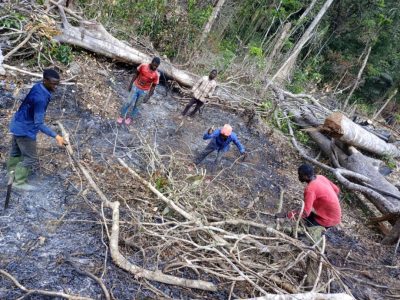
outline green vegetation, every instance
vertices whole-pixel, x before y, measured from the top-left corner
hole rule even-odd
[[[396,161],[393,157],[389,155],[386,155],[382,157],[382,159],[385,163],[390,169],[396,169],[397,166]]]
[[[163,176],[159,176],[155,178],[155,186],[157,190],[163,193],[166,192],[167,189],[169,185],[169,182],[167,178]]]
[[[23,21],[25,20],[25,16],[17,12],[14,12],[8,15],[3,18],[0,18],[0,29],[3,28],[7,28],[20,29],[21,21]],[[1,13],[0,15],[1,17]]]
[[[78,0],[79,5],[83,7],[88,16],[92,18],[96,18],[116,33],[117,38],[130,39],[137,36],[142,37],[148,37],[160,53],[165,55],[170,58],[178,57],[182,51],[185,55],[194,47],[196,40],[201,32],[202,28],[207,21],[212,11],[212,1],[188,0],[185,6],[173,5],[170,1],[160,0],[155,0],[133,1],[128,0],[110,1],[98,1]]]
[[[134,37],[142,37],[151,42],[159,52],[175,62],[185,63],[203,51],[206,56],[190,63],[199,72],[205,71],[214,66],[224,72],[224,77],[234,76],[237,70],[230,65],[243,65],[242,72],[248,74],[247,82],[260,82],[267,65],[269,75],[273,74],[287,57],[321,8],[325,1],[318,1],[313,9],[307,15],[303,16],[312,1],[290,0],[277,1],[263,0],[227,0],[221,10],[203,47],[196,48],[204,26],[212,12],[215,1],[209,0],[168,1],[162,0],[148,0],[138,1],[126,0],[114,1],[78,0],[77,4],[84,10],[88,18],[95,18],[104,24],[117,37],[130,40]],[[397,71],[400,67],[400,3],[396,0],[344,0],[334,2],[323,17],[311,40],[301,52],[296,62],[297,66],[287,87],[294,93],[304,92],[310,85],[335,88],[339,90],[344,89],[343,99],[356,78],[367,50],[370,45],[372,50],[359,87],[352,96],[350,103],[357,102],[358,108],[370,114],[382,103],[390,88],[400,84],[400,78]],[[273,53],[273,49],[284,25],[291,23],[290,29],[277,53]],[[400,99],[398,94],[395,102]]]
[[[68,45],[60,44],[56,43],[52,43],[52,45],[49,50],[53,57],[54,57],[59,61],[64,64],[67,65],[71,62],[72,62],[73,58],[72,48]]]
[[[276,119],[272,117],[264,121],[268,124],[276,128],[286,135],[289,135],[289,130],[288,121],[292,119],[292,116],[285,117],[279,109],[277,113],[279,120],[280,118],[281,122],[280,127],[277,123]],[[294,135],[297,141],[304,145],[309,145],[311,140],[309,136],[306,132],[302,131],[300,127],[295,124],[294,125],[291,121],[291,126],[293,130]],[[261,106],[261,110],[266,111],[271,111],[273,108],[273,104],[272,102],[267,100],[263,102]]]

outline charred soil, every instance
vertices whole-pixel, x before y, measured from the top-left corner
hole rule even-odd
[[[282,190],[284,194],[284,209],[294,208],[301,203],[303,186],[297,181],[297,169],[300,159],[285,136],[273,130],[266,134],[262,124],[248,126],[248,119],[244,116],[212,104],[206,106],[201,114],[189,119],[179,117],[188,98],[160,85],[150,101],[142,105],[139,115],[130,126],[116,124],[117,111],[127,96],[126,88],[129,77],[126,70],[88,56],[83,56],[75,62],[81,67],[78,84],[60,86],[48,108],[47,119],[49,124],[60,119],[71,135],[71,141],[76,157],[91,169],[93,177],[110,200],[121,201],[121,251],[131,262],[148,269],[168,271],[177,276],[194,279],[198,277],[219,284],[218,279],[210,274],[201,276],[190,267],[174,269],[173,264],[184,258],[185,247],[178,244],[157,243],[157,238],[148,239],[141,228],[141,222],[164,223],[166,218],[174,220],[178,217],[123,169],[116,159],[121,158],[166,195],[184,203],[192,213],[197,213],[211,220],[245,219],[272,226],[275,221],[272,216],[276,211]],[[103,210],[100,199],[87,186],[85,180],[74,172],[65,151],[57,147],[49,138],[39,134],[38,142],[40,159],[40,167],[32,182],[40,187],[40,191],[25,193],[13,192],[9,209],[0,211],[0,267],[14,276],[25,286],[32,289],[43,289],[102,299],[103,295],[98,283],[81,272],[76,266],[100,277],[115,299],[146,299],[159,297],[225,299],[229,298],[231,286],[220,285],[218,292],[201,292],[153,282],[147,284],[117,267],[110,257],[107,234],[103,224],[110,221],[110,214]],[[357,299],[386,299],[399,293],[400,268],[398,255],[393,249],[379,244],[381,237],[373,228],[365,228],[365,214],[351,201],[342,201],[344,218],[342,226],[328,230],[326,257],[342,274],[342,279]],[[192,165],[193,157],[208,144],[201,137],[210,126],[219,127],[230,122],[249,155],[245,161],[238,159],[239,154],[234,145],[215,172],[211,172],[214,157],[212,153],[198,169]],[[0,146],[1,161],[5,162],[9,148],[8,124],[20,100],[32,84],[26,79],[17,82],[10,76],[3,78],[0,96],[2,142]],[[0,277],[0,299],[14,299],[24,294],[4,277]],[[234,295],[245,297],[252,295],[251,288],[241,283],[233,288]],[[1,199],[5,198],[6,171],[4,167],[0,170],[3,179],[0,194]],[[43,299],[43,296],[33,296],[29,299]],[[251,234],[252,229],[240,228]]]

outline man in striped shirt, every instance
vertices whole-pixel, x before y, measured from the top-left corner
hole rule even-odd
[[[211,98],[217,84],[215,80],[217,74],[217,70],[213,69],[208,76],[204,76],[193,86],[192,91],[193,98],[191,100],[186,106],[182,113],[183,117],[187,114],[189,110],[194,104],[196,105],[192,112],[189,115],[189,117],[193,117],[198,110],[203,106],[206,101],[206,98]]]

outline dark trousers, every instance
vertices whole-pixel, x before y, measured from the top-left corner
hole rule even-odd
[[[10,153],[11,158],[12,157],[22,157],[22,160],[23,159],[21,163],[23,167],[30,168],[30,169],[34,168],[37,164],[38,160],[37,151],[36,140],[33,140],[27,137],[17,137],[13,135],[12,141],[12,145]]]
[[[182,115],[186,115],[186,114],[191,107],[195,104],[196,104],[195,108],[193,110],[189,115],[190,116],[194,116],[194,115],[204,104],[203,102],[193,97],[189,103],[187,104],[182,113]]]
[[[215,151],[217,151],[217,155],[215,161],[213,165],[213,171],[219,165],[222,159],[223,155],[226,151],[220,150],[216,143],[214,139],[210,141],[210,142],[205,149],[201,152],[199,154],[196,158],[195,160],[195,164],[197,165],[201,163],[208,155]]]
[[[330,228],[319,224],[316,220],[316,218],[315,220],[316,214],[313,212],[311,212],[309,216],[306,218],[304,218],[305,224],[308,227],[321,226],[326,228]]]

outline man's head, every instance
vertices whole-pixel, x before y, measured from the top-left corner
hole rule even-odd
[[[218,73],[216,69],[215,69],[211,70],[211,71],[209,75],[209,79],[212,80],[216,78],[217,74]]]
[[[221,137],[225,140],[232,134],[232,128],[229,124],[225,124],[221,129],[220,133]]]
[[[60,82],[60,77],[57,71],[56,71],[52,69],[45,69],[43,73],[43,84],[46,88],[48,90],[51,92],[54,92],[59,84]]]
[[[154,57],[151,62],[150,65],[150,69],[154,71],[157,70],[157,69],[159,66],[161,62],[161,61],[159,57]]]
[[[298,178],[300,182],[307,182],[307,183],[311,181],[315,178],[314,170],[312,166],[307,164],[302,164],[298,169]]]

